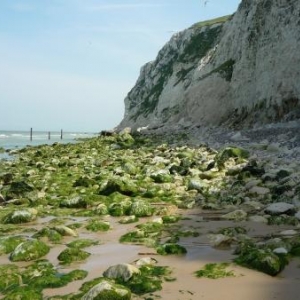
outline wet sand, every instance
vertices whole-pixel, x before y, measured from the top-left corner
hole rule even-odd
[[[117,218],[107,217],[113,227],[110,231],[102,233],[91,233],[84,231],[79,231],[81,238],[90,238],[101,241],[99,245],[85,248],[91,255],[86,262],[72,264],[72,268],[63,266],[60,271],[68,271],[78,268],[89,271],[88,277],[81,281],[72,282],[66,287],[44,290],[44,297],[56,295],[65,295],[77,291],[83,282],[102,276],[103,272],[110,266],[120,263],[132,263],[141,257],[152,256],[158,261],[158,265],[171,267],[173,272],[171,276],[176,278],[176,281],[163,283],[163,289],[150,295],[134,296],[133,299],[144,299],[150,296],[154,299],[175,300],[203,299],[208,300],[228,299],[233,300],[252,300],[256,299],[263,300],[294,300],[299,299],[300,286],[300,261],[294,258],[281,274],[276,277],[272,277],[263,273],[238,266],[232,263],[234,257],[232,249],[217,250],[210,246],[207,234],[228,226],[242,226],[248,229],[248,236],[258,236],[275,235],[282,230],[293,228],[289,226],[272,226],[250,222],[243,222],[237,223],[229,221],[199,221],[199,211],[195,210],[181,211],[186,218],[173,226],[178,226],[182,229],[193,229],[201,234],[197,237],[182,237],[179,243],[187,248],[187,254],[182,256],[165,256],[155,255],[155,250],[139,245],[120,244],[118,241],[121,235],[133,229],[137,224],[120,225]],[[197,278],[194,273],[208,263],[216,263],[219,262],[227,262],[232,264],[228,269],[233,271],[236,276],[218,279]],[[52,249],[47,258],[54,264],[58,266],[57,255],[66,246],[59,246]],[[149,218],[143,218],[139,223],[146,222]]]

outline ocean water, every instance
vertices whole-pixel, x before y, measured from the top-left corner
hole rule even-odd
[[[56,142],[61,143],[74,143],[78,140],[76,139],[92,137],[98,134],[92,133],[68,132],[63,132],[63,139],[61,139],[61,132],[50,132],[50,140],[48,137],[48,132],[38,131],[33,131],[32,138],[32,142],[30,139],[30,131],[25,132],[25,131],[0,131],[0,148],[4,148],[5,150],[10,149],[22,148],[28,145],[33,146],[44,144],[52,144]],[[0,158],[8,158],[8,153],[0,153]]]

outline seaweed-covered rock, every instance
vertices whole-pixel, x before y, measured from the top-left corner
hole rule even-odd
[[[106,221],[96,220],[92,219],[92,221],[91,219],[86,227],[87,230],[95,232],[98,231],[106,231],[110,229],[110,223]]]
[[[100,189],[99,194],[102,195],[108,196],[113,193],[116,192],[118,192],[124,195],[131,196],[135,195],[137,193],[137,189],[135,185],[132,183],[125,180],[114,178],[115,179],[110,179],[105,186]]]
[[[224,168],[225,164],[225,162],[231,158],[238,159],[245,159],[249,158],[249,154],[250,155],[248,151],[244,149],[236,147],[226,147],[226,148],[222,150],[216,155],[215,160],[216,163],[219,169],[220,169]]]
[[[12,182],[10,188],[8,192],[9,195],[14,195],[18,196],[28,192],[30,192],[34,190],[34,187],[26,182],[24,181],[14,181],[16,182]]]
[[[273,203],[269,205],[269,206],[265,208],[265,213],[275,216],[274,215],[288,214],[286,215],[294,215],[296,211],[295,205],[284,202],[276,202],[278,203]]]
[[[154,210],[150,203],[146,201],[141,199],[136,199],[132,204],[129,213],[131,214],[129,215],[134,215],[137,217],[145,217],[150,216],[152,215]]]
[[[208,188],[208,184],[205,182],[201,180],[196,178],[193,178],[189,180],[188,185],[188,190],[197,190],[198,192],[202,192],[206,190]]]
[[[247,215],[247,213],[245,211],[241,210],[235,210],[235,211],[228,213],[224,215],[222,215],[223,220],[224,219],[236,221],[241,221],[246,219]]]
[[[78,233],[74,230],[66,226],[62,225],[60,226],[55,226],[53,229],[59,233],[60,235],[64,236],[68,236],[77,237],[78,235]]]
[[[138,274],[140,273],[139,269],[132,265],[128,264],[117,264],[119,265],[112,266],[107,269],[103,274],[103,276],[108,278],[115,279],[120,279],[125,282],[129,280],[134,274]]]
[[[17,224],[31,222],[35,220],[37,216],[37,210],[32,208],[31,209],[17,210],[14,211],[10,213],[4,217],[2,222],[5,224]]]
[[[18,267],[14,264],[3,264],[1,265],[0,266],[0,292],[2,292],[7,289],[7,288],[12,286],[16,286],[20,283],[21,277],[20,278]]]
[[[127,199],[120,202],[115,202],[110,204],[108,208],[108,211],[111,216],[119,216],[130,215],[130,211],[132,204],[133,203],[129,200]]]
[[[11,254],[10,256],[10,260],[14,262],[19,261],[29,261],[34,260],[40,258],[48,253],[50,249],[50,247],[48,246],[43,242],[36,239],[27,239],[29,240],[23,242],[17,246]]]
[[[139,218],[137,216],[133,215],[129,216],[126,216],[122,218],[119,222],[121,224],[128,224],[136,222],[138,222]]]
[[[131,298],[131,294],[130,290],[121,285],[114,284],[111,282],[103,280],[103,281],[96,285],[91,288],[81,299],[84,300],[102,299],[109,300],[130,300]]]
[[[243,243],[238,250],[239,257],[235,259],[235,262],[241,265],[263,272],[272,276],[275,276],[282,271],[285,266],[288,262],[287,258],[285,254],[274,253],[272,249],[266,247],[264,248],[259,248],[255,245],[251,243]]]
[[[75,198],[67,199],[61,201],[59,206],[61,207],[70,208],[87,208],[87,201],[83,199],[80,197],[73,197]]]
[[[64,250],[58,255],[58,259],[61,263],[65,264],[69,264],[75,261],[82,261],[89,257],[90,255],[91,254],[78,248],[75,248],[71,247],[73,248],[68,248]]]
[[[171,243],[168,243],[161,245],[156,248],[157,253],[163,255],[175,254],[177,255],[184,254],[188,251],[182,246],[177,244]]]
[[[71,248],[79,248],[79,249],[92,246],[98,244],[98,241],[96,241],[88,239],[78,239],[73,241],[66,245]]]
[[[8,236],[6,237],[0,237],[0,255],[5,254],[11,253],[18,245],[25,241],[25,237],[21,236]]]
[[[46,238],[50,241],[54,243],[57,243],[61,241],[62,237],[62,235],[57,231],[51,228],[46,227],[44,228],[43,228],[33,235],[33,238],[37,238],[38,239],[42,238]]]

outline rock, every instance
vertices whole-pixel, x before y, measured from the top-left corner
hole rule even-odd
[[[110,300],[108,299],[117,300],[130,300],[131,298],[131,293],[128,289],[121,285],[114,284],[108,281],[104,280],[103,281],[93,287],[81,298],[82,300],[105,299]]]
[[[137,217],[145,217],[150,216],[153,214],[154,210],[150,203],[144,200],[138,199],[132,203],[129,214],[134,215]]]
[[[241,210],[236,210],[234,211],[221,216],[224,219],[236,221],[241,221],[246,219],[247,215],[247,213],[245,211]]]
[[[78,248],[76,248],[70,247],[72,248],[67,248],[60,253],[57,258],[63,264],[69,264],[73,262],[76,262],[83,261],[90,256],[90,253],[89,253]]]
[[[48,253],[50,249],[50,247],[48,246],[43,242],[36,239],[30,239],[24,242],[23,242],[17,246],[11,254],[10,256],[10,260],[14,262],[19,261],[28,261],[35,260],[42,257]]]
[[[167,243],[162,245],[161,245],[156,248],[158,254],[163,255],[176,254],[178,255],[183,254],[184,254],[188,251],[182,246],[177,244],[171,243]]]
[[[295,216],[300,222],[300,211],[298,211],[295,215]]]
[[[60,226],[55,226],[53,229],[57,231],[57,232],[63,236],[68,236],[77,237],[78,235],[78,233],[74,230],[66,226],[62,225]]]
[[[97,214],[102,215],[107,215],[108,213],[108,209],[107,207],[104,203],[100,203],[95,209],[95,212],[96,210]]]
[[[226,247],[230,246],[233,240],[232,237],[227,236],[222,234],[211,234],[208,236],[212,245],[213,246],[217,248],[220,247]]]
[[[279,235],[289,237],[289,236],[293,236],[298,235],[298,232],[296,230],[292,230],[292,229],[290,230],[285,230],[280,232]]]
[[[139,267],[146,265],[155,265],[157,262],[157,260],[153,258],[149,257],[145,257],[140,259],[139,259],[135,261],[135,264]]]
[[[70,208],[87,208],[87,201],[83,199],[80,197],[75,197],[71,199],[66,199],[61,201],[59,206],[61,207]]]
[[[32,186],[24,181],[19,181],[15,182],[12,182],[9,190],[9,194],[17,195],[18,196],[23,194],[29,192],[33,191],[34,189]]]
[[[140,273],[139,269],[132,265],[128,264],[117,264],[119,265],[112,266],[108,268],[104,273],[103,271],[103,276],[109,278],[116,279],[120,279],[125,282],[127,282],[134,274],[138,274]]]
[[[100,189],[99,194],[102,195],[108,196],[115,192],[118,192],[124,195],[131,196],[132,196],[137,193],[137,189],[135,185],[134,184],[124,180],[118,179],[114,178],[116,179],[110,179],[105,186]]]
[[[283,247],[280,247],[275,249],[274,248],[273,253],[278,254],[284,254],[284,255],[288,254],[288,250]]]
[[[197,190],[198,192],[202,192],[206,189],[208,188],[208,184],[205,182],[201,180],[194,178],[193,178],[189,180],[188,185],[188,190]]]
[[[270,205],[264,210],[266,214],[269,214],[274,216],[284,214],[290,215],[294,215],[296,211],[295,206],[291,204],[283,202],[276,202],[278,203],[273,203]]]
[[[0,205],[1,205],[5,203],[5,199],[1,193],[0,194]]]
[[[37,211],[34,209],[27,209],[25,210],[17,210],[11,213],[10,213],[4,217],[3,222],[5,224],[18,224],[31,222],[35,220],[37,216]]]
[[[11,253],[18,245],[25,241],[25,237],[19,236],[7,236],[5,237],[0,237],[0,255],[5,254]]]
[[[259,223],[263,223],[268,224],[268,219],[266,217],[257,215],[253,215],[255,216],[249,216],[248,220],[254,222]]]
[[[268,188],[256,186],[255,186],[253,187],[249,190],[250,195],[251,194],[257,195],[261,196],[259,195],[263,196],[269,194],[270,194],[270,189]]]
[[[219,169],[223,169],[225,166],[225,162],[231,158],[247,159],[249,156],[249,152],[246,150],[241,148],[233,147],[227,147],[219,152],[216,156],[215,159],[216,163],[219,168]]]

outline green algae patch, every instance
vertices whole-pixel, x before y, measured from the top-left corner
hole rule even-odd
[[[11,254],[10,256],[10,260],[14,262],[19,261],[29,261],[34,260],[40,258],[48,253],[50,249],[50,247],[48,246],[43,242],[39,240],[35,239],[30,239],[24,242],[23,242],[17,246]]]
[[[98,245],[99,243],[98,241],[94,241],[89,239],[78,239],[73,241],[66,245],[71,248],[77,248],[79,249],[89,247],[94,245]]]
[[[187,253],[187,252],[186,248],[178,244],[172,243],[167,243],[162,245],[161,245],[156,248],[157,253],[161,255],[182,255]]]
[[[25,241],[25,238],[21,236],[9,236],[7,237],[0,237],[0,255],[5,254],[11,253],[18,245]]]
[[[4,299],[7,300],[16,300],[20,299],[25,300],[42,300],[43,298],[42,292],[29,286],[23,286],[21,287],[16,287],[14,290],[7,293]]]
[[[223,228],[218,231],[218,233],[225,235],[225,236],[234,237],[239,234],[246,234],[247,232],[247,230],[245,228],[241,227],[225,227],[227,228]]]
[[[130,279],[130,280],[125,282],[121,280],[117,280],[117,282],[124,285],[130,289],[132,293],[139,294],[137,295],[142,295],[147,293],[151,293],[162,289],[162,285],[164,277],[169,275],[172,273],[168,267],[159,266],[145,265],[139,268],[140,272],[139,274],[134,274]]]
[[[226,270],[229,266],[231,264],[227,263],[209,263],[211,264],[206,264],[203,269],[196,271],[195,273],[197,277],[203,277],[211,279],[217,279],[221,278],[230,277],[234,276],[234,275],[233,271],[228,271]]]
[[[90,256],[90,253],[89,253],[78,248],[68,248],[64,250],[58,255],[58,260],[63,264],[70,264],[73,262],[83,261],[86,259]]]
[[[109,222],[102,221],[96,220],[90,220],[88,224],[85,228],[90,231],[96,232],[99,231],[108,231],[110,229],[110,225]]]
[[[132,204],[129,213],[130,215],[134,215],[137,217],[148,217],[153,215],[154,209],[148,201],[140,199],[136,199]]]
[[[180,216],[172,215],[165,215],[167,216],[162,216],[163,223],[166,224],[176,223],[180,220]]]
[[[0,292],[3,293],[7,288],[17,286],[22,283],[22,279],[20,275],[18,274],[19,272],[18,268],[16,265],[10,264],[6,264],[4,265],[0,265]]]

